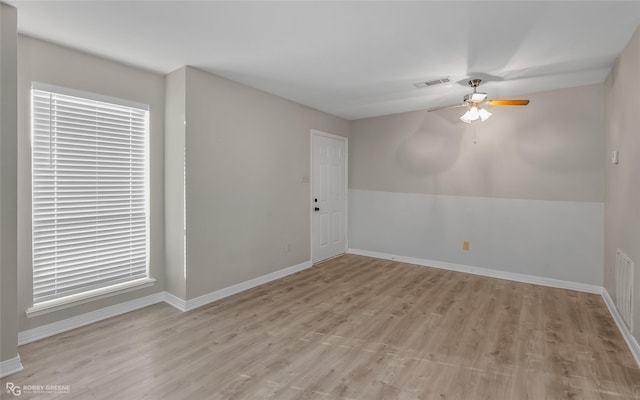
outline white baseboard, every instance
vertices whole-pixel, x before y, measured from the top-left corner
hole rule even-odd
[[[574,282],[507,272],[430,260],[401,256],[358,249],[348,249],[348,253],[387,260],[391,260],[424,266],[461,272],[490,277],[557,288],[566,289],[601,295],[606,305],[638,366],[640,367],[640,346],[627,327],[624,323],[613,301],[605,288],[598,286]]]
[[[0,378],[8,376],[21,371],[24,369],[21,362],[19,354],[14,358],[0,362]]]
[[[187,308],[187,302],[183,299],[170,293],[165,291],[164,294],[164,302],[172,306],[178,310],[182,312],[184,312],[188,311]]]
[[[165,292],[164,302],[183,312],[189,311],[210,303],[241,292],[263,284],[303,270],[312,266],[311,260],[289,267],[246,281],[227,287],[223,288],[189,300],[185,300],[170,293]]]
[[[185,306],[183,311],[189,311],[207,304],[266,283],[295,273],[311,267],[313,263],[309,260],[299,264],[289,267],[264,275],[221,289],[209,293],[186,301]],[[179,309],[175,304],[168,303]],[[184,301],[184,300],[176,298],[176,299]]]
[[[638,366],[640,367],[640,346],[624,322],[614,302],[610,296],[606,288],[603,288],[602,296],[605,303],[618,328],[621,333],[631,352]]]
[[[550,287],[565,289],[597,294],[602,294],[603,287],[575,282],[515,273],[451,263],[439,261],[416,258],[351,248],[347,250],[351,254],[360,255],[389,260],[393,260],[402,262],[441,269],[443,269],[501,279],[509,280],[518,282],[535,284]]]
[[[86,325],[119,315],[158,303],[164,301],[164,292],[154,294],[150,295],[83,314],[18,333],[18,344],[21,345],[35,341]]]
[[[260,285],[306,269],[312,266],[311,260],[273,272],[241,283],[224,288],[190,300],[184,300],[168,292],[161,292],[76,316],[18,333],[18,344],[22,345],[86,325],[142,308],[156,303],[165,302],[183,312],[188,311],[212,302]]]
[[[241,283],[224,288],[190,300],[184,300],[168,292],[162,292],[108,307],[19,333],[18,338],[18,344],[22,345],[86,325],[119,315],[163,301],[183,312],[192,310],[204,305],[303,270],[312,267],[312,261],[308,261],[267,274]],[[602,296],[604,301],[626,342],[636,362],[640,365],[640,346],[624,323],[607,291],[602,287],[573,282],[513,273],[449,263],[357,249],[348,249],[348,253],[432,267],[521,282],[598,294]],[[19,355],[12,359],[0,362],[0,377],[4,377],[23,370]]]

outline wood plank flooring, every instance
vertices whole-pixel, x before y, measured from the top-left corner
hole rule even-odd
[[[23,398],[66,399],[434,399],[442,400],[561,399],[640,399],[640,372],[600,296],[513,282],[352,255],[345,255],[301,272],[183,314],[162,303],[20,347],[24,371],[2,380],[2,396],[7,381],[19,385],[49,384],[70,385],[68,393],[19,396]]]

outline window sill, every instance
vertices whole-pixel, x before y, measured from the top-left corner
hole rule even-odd
[[[31,318],[93,301],[148,287],[155,285],[156,279],[150,278],[144,278],[133,281],[119,284],[86,292],[68,296],[62,298],[39,303],[29,308],[25,311],[27,318]]]

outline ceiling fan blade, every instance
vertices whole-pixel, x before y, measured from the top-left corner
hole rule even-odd
[[[524,106],[529,104],[529,100],[519,99],[497,99],[495,100],[488,100],[487,99],[486,104],[492,106]]]
[[[464,103],[463,104],[459,104],[446,106],[435,108],[427,110],[429,112],[436,111],[453,108],[464,107],[468,106],[468,104]]]

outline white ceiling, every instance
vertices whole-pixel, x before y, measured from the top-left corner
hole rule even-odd
[[[165,74],[187,64],[344,118],[355,119],[460,103],[463,95],[469,91],[466,82],[470,77],[481,77],[486,83],[482,88],[491,98],[516,97],[539,91],[602,82],[640,22],[640,2],[582,2],[516,1],[510,2],[460,1],[390,2],[327,2],[101,1],[46,1],[2,0],[18,8],[18,29],[22,33]],[[420,89],[414,88],[413,83],[449,76],[454,84]]]

